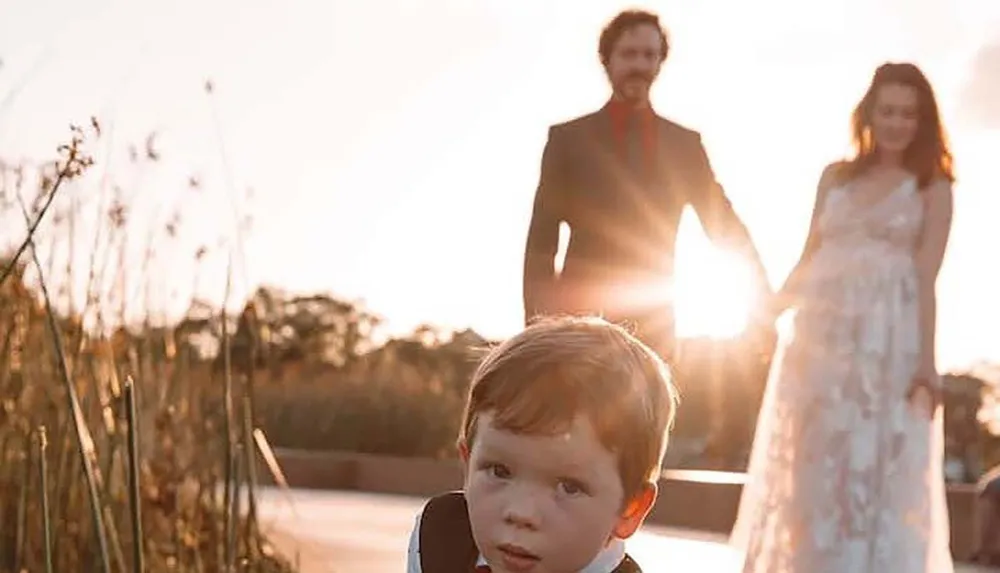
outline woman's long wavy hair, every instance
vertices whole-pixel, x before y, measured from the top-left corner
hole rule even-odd
[[[918,110],[918,126],[915,138],[904,153],[904,167],[916,175],[920,188],[926,188],[934,179],[943,178],[954,182],[953,159],[932,86],[924,74],[916,65],[909,63],[887,63],[878,67],[868,89],[854,110],[852,118],[852,134],[855,156],[848,163],[848,177],[852,179],[859,176],[875,163],[877,151],[871,127],[878,93],[881,87],[894,84],[911,87],[917,92]]]

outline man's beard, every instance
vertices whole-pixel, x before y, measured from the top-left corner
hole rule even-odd
[[[615,91],[619,97],[628,101],[638,102],[648,100],[649,93],[653,80],[648,74],[638,72],[634,72],[622,78],[613,86]]]

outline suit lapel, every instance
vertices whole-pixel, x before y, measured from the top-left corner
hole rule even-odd
[[[600,158],[600,162],[610,165],[617,163],[617,156],[613,132],[611,115],[606,105],[589,117],[587,122],[588,144],[592,146],[592,151],[596,153]]]
[[[677,134],[673,126],[667,121],[658,117],[658,142],[659,148],[655,155],[656,167],[655,165],[656,180],[654,184],[658,190],[658,195],[669,200],[673,203],[682,205],[685,203],[683,193],[684,186],[681,173],[683,158],[682,151],[679,147]]]
[[[585,118],[579,139],[576,143],[579,147],[579,161],[573,167],[576,172],[581,194],[585,198],[590,208],[605,212],[609,209],[614,209],[620,200],[619,196],[621,165],[616,150],[612,126],[611,115],[605,107]]]
[[[630,556],[626,555],[622,562],[619,565],[612,573],[642,573],[641,569],[638,565]]]

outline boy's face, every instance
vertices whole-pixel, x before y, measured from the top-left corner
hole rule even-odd
[[[531,435],[517,434],[495,427],[491,413],[485,412],[479,416],[472,448],[460,447],[466,471],[464,486],[473,534],[477,545],[495,573],[523,572],[542,573],[575,573],[593,560],[613,537],[628,538],[638,529],[655,499],[655,487],[651,485],[625,503],[616,457],[600,443],[589,420],[583,416],[577,416],[567,432],[557,435]]]

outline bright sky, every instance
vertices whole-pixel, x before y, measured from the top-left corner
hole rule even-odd
[[[176,292],[173,314],[191,292],[189,253],[197,244],[231,232],[235,210],[254,218],[235,285],[240,295],[259,283],[359,298],[402,329],[427,321],[504,336],[521,325],[520,284],[524,236],[547,125],[599,108],[609,93],[595,54],[598,29],[625,3],[608,0],[400,0],[170,1],[0,0],[0,157],[44,159],[65,136],[68,123],[97,115],[110,133],[115,156],[100,156],[120,184],[138,193],[138,221],[184,203],[183,253],[164,262],[174,283],[162,284],[161,300]],[[953,137],[959,170],[955,226],[940,285],[939,354],[945,368],[1000,355],[1000,273],[993,272],[1000,235],[996,149],[1000,149],[1000,90],[982,78],[1000,77],[1000,57],[980,67],[976,93],[966,94],[975,55],[984,45],[1000,43],[1000,3],[977,0],[847,0],[816,2],[793,0],[678,0],[634,3],[659,11],[673,32],[673,52],[653,93],[658,111],[702,132],[719,178],[754,236],[774,283],[780,283],[800,252],[819,170],[845,150],[848,115],[878,62],[908,58],[921,65],[935,84]],[[726,265],[699,265],[707,249],[692,215],[682,224],[681,277],[689,291],[717,285]],[[123,150],[155,130],[164,159],[158,167],[137,170],[124,162]],[[200,285],[209,298],[221,299],[225,259],[221,255]],[[695,297],[688,333],[706,325],[713,300]],[[193,173],[204,183],[200,195],[189,194],[183,183]],[[967,119],[975,109],[992,123],[975,125]],[[208,77],[216,87],[211,98],[201,88]]]

